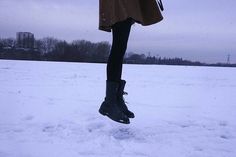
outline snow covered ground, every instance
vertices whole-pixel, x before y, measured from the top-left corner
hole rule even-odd
[[[146,65],[125,65],[123,75],[127,82],[126,91],[130,94],[126,97],[130,110],[135,112],[136,118],[131,120],[131,125],[118,124],[98,114],[98,109],[105,95],[105,64],[69,63],[20,61],[0,60],[0,157],[101,157],[198,157],[236,157],[236,68],[202,67],[172,66]]]

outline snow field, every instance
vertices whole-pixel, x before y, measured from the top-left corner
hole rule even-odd
[[[169,157],[173,156],[186,157],[236,157],[236,131],[236,68],[174,66],[146,65],[124,65],[123,77],[127,82],[126,91],[130,94],[125,97],[129,107],[136,115],[135,119],[131,119],[131,125],[119,124],[111,121],[107,118],[98,114],[98,109],[105,96],[105,64],[45,62],[0,60],[0,157],[49,157],[53,156],[62,157],[68,156],[72,157],[85,156],[98,157],[102,156],[127,157]]]

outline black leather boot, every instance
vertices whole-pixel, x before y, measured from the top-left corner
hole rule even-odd
[[[100,107],[99,112],[100,113],[105,116],[107,116],[111,119],[115,121],[120,123],[129,124],[130,122],[128,117],[123,113],[118,105],[117,97],[117,93],[119,85],[119,83],[117,82],[106,81],[106,95],[105,99]]]
[[[119,84],[118,90],[117,94],[118,104],[120,108],[125,115],[130,118],[134,118],[135,116],[133,112],[129,111],[127,105],[125,103],[123,95],[127,94],[128,93],[124,92],[124,90],[126,82],[125,80],[121,80]]]

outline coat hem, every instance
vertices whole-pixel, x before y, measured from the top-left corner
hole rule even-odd
[[[129,17],[127,17],[123,19],[115,22],[115,23],[110,24],[112,25],[104,26],[100,25],[98,29],[102,31],[109,32],[111,32],[112,28],[113,25],[118,22],[124,21],[129,18],[132,18],[134,22],[133,24],[136,23],[141,24],[143,26],[147,26],[155,24],[160,22],[164,19],[163,18],[162,16],[161,18],[154,21],[148,22],[141,22],[137,20],[133,19],[135,18]]]

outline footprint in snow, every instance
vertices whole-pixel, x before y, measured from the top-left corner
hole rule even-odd
[[[113,137],[118,140],[125,140],[135,138],[135,134],[134,131],[133,131],[129,128],[117,128],[119,129],[114,129],[110,132]]]
[[[26,116],[23,118],[21,119],[25,121],[30,121],[34,119],[34,116],[30,115],[27,116]]]
[[[55,127],[53,126],[46,126],[41,130],[44,132],[53,132],[55,129]]]
[[[219,126],[224,127],[228,125],[227,122],[223,121],[221,121],[220,123],[219,121]]]
[[[204,149],[200,147],[194,147],[195,152],[196,151],[200,151],[198,152],[204,151]]]
[[[93,132],[93,131],[102,129],[102,128],[106,125],[100,122],[96,122],[98,123],[92,123],[87,126],[87,128],[89,132]]]
[[[12,131],[15,133],[21,133],[25,131],[22,129],[13,129]]]
[[[228,140],[226,139],[230,139],[230,137],[226,135],[220,135],[220,138]]]
[[[186,124],[185,124],[181,124],[180,127],[183,128],[187,128],[191,126]]]
[[[45,132],[50,132],[51,133],[63,130],[66,128],[62,125],[60,124],[56,125],[48,125],[43,127],[42,131]]]
[[[12,68],[7,67],[4,67],[0,69],[8,70]]]

